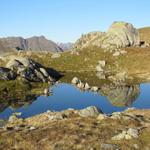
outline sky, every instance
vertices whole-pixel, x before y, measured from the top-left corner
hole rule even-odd
[[[124,21],[132,23],[136,27],[138,28],[146,26],[150,26],[150,0],[0,0],[0,37],[15,36],[21,36],[25,38],[33,36],[38,36],[43,35],[49,39],[58,42],[73,42],[79,38],[83,34],[93,31],[107,31],[110,25],[115,21]]]

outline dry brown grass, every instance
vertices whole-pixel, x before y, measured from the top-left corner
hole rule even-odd
[[[150,27],[146,27],[139,29],[139,30],[141,41],[145,41],[149,43],[150,43]]]

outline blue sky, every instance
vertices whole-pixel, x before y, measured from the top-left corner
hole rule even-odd
[[[150,26],[150,0],[0,0],[0,37],[15,36],[19,36],[28,37],[36,35],[43,35],[52,40],[58,42],[72,42],[79,38],[81,34],[86,33],[92,31],[106,31],[113,21],[124,21],[133,23],[137,28],[145,26]]]

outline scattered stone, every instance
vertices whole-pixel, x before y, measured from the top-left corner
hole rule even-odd
[[[108,144],[105,143],[101,144],[101,149],[104,150],[120,150],[119,146],[115,144]]]
[[[113,53],[113,56],[117,57],[118,55],[119,57],[120,53],[119,51],[115,51],[117,52]]]
[[[77,85],[78,88],[83,89],[84,89],[84,83],[83,83],[80,81]]]
[[[133,138],[138,138],[138,134],[139,134],[137,129],[135,129],[129,128],[128,131],[121,131],[123,132],[113,137],[112,136],[112,140],[120,140],[124,139],[129,140]]]
[[[79,79],[76,77],[74,77],[71,82],[71,83],[76,85],[77,84],[79,83]]]
[[[84,88],[85,90],[89,90],[90,88],[89,84],[87,83],[85,83]]]
[[[47,95],[51,94],[50,93],[49,88],[45,88],[44,90],[44,94]]]
[[[96,71],[99,72],[103,72],[104,71],[101,66],[97,65],[96,67]]]
[[[16,112],[11,115],[13,115],[18,117],[21,116],[22,113],[20,112]]]
[[[28,129],[31,131],[36,129],[36,127],[32,126]]]
[[[106,119],[108,116],[104,114],[99,114],[97,118],[97,120],[101,121],[102,120]]]
[[[88,107],[84,109],[78,111],[78,114],[83,117],[95,117],[99,115],[99,114],[103,112],[98,108],[94,106],[89,106],[91,107]]]
[[[102,60],[98,61],[98,63],[101,67],[105,67],[106,63],[106,61],[105,60]]]
[[[17,116],[15,115],[11,115],[8,120],[8,122],[14,122],[18,120]]]
[[[99,88],[97,86],[93,86],[92,88],[91,86],[91,91],[98,92]]]
[[[61,113],[49,113],[51,114],[47,113],[45,115],[47,116],[49,120],[61,120],[67,117],[65,114]]]

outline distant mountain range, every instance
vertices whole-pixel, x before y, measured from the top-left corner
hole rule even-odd
[[[73,43],[69,43],[71,42],[67,43],[57,43],[58,46],[64,51],[65,51],[69,50],[73,48]]]
[[[65,43],[67,44],[60,43],[62,44],[58,45],[54,42],[45,38],[44,36],[36,36],[29,38],[25,39],[21,37],[14,37],[0,38],[0,53],[7,52],[13,50],[23,50],[40,51],[44,51],[57,52],[61,52],[65,50],[67,50],[72,46],[71,43]]]

